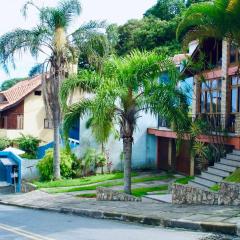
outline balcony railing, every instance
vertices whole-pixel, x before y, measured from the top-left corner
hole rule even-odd
[[[236,116],[233,114],[229,114],[225,115],[221,114],[197,114],[195,115],[191,115],[190,118],[194,121],[198,119],[200,119],[206,122],[206,125],[208,129],[208,132],[214,133],[214,132],[230,133],[236,133]],[[158,127],[161,128],[161,127],[170,128],[170,124],[166,121],[166,119],[162,117],[159,117],[158,120]]]

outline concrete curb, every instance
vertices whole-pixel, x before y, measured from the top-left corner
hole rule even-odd
[[[179,228],[198,231],[219,233],[231,235],[240,236],[240,232],[238,228],[237,224],[226,223],[220,222],[195,222],[188,220],[170,219],[147,217],[140,215],[135,215],[131,214],[123,213],[100,211],[94,211],[86,209],[66,208],[37,207],[37,206],[24,204],[24,205],[0,200],[0,204],[36,210],[47,211],[73,215],[78,216],[100,219],[116,220],[121,221],[148,225],[153,226],[159,226],[167,228]]]

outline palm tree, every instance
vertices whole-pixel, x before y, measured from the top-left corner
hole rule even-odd
[[[179,25],[177,31],[177,38],[182,38],[180,37],[185,36],[185,41],[186,43],[192,40],[198,39],[202,39],[210,37],[221,39],[225,38],[233,41],[240,46],[240,20],[239,16],[240,12],[240,0],[213,0],[215,1],[194,4],[188,9],[184,15],[182,20]]]
[[[131,194],[131,166],[133,137],[137,124],[137,120],[141,115],[142,111],[150,112],[154,114],[160,114],[175,123],[175,129],[183,129],[186,122],[187,110],[186,96],[176,87],[178,81],[175,68],[169,59],[151,52],[145,52],[135,51],[123,58],[111,57],[107,62],[106,60],[100,73],[83,71],[77,76],[73,76],[69,79],[63,82],[60,94],[65,114],[64,119],[64,128],[67,132],[73,122],[80,117],[83,118],[85,113],[90,113],[91,117],[93,132],[103,141],[107,139],[113,127],[117,126],[120,130],[120,136],[123,142],[124,164],[124,191]],[[84,91],[93,93],[91,97],[82,99],[77,103],[67,107],[66,101],[69,95],[75,88],[79,88]],[[168,70],[170,79],[169,83],[159,83],[159,76],[162,72]]]
[[[39,54],[43,54],[47,57],[42,65],[43,74],[42,75],[43,96],[48,116],[53,121],[54,139],[54,179],[58,179],[61,177],[60,172],[60,134],[61,112],[59,97],[59,89],[62,82],[72,70],[73,66],[77,64],[79,51],[91,52],[92,59],[95,53],[87,43],[89,39],[94,39],[98,36],[102,39],[102,34],[98,29],[104,27],[104,23],[90,22],[81,26],[74,32],[70,34],[68,32],[69,27],[74,17],[80,16],[81,6],[78,0],[66,0],[60,2],[57,7],[39,7],[29,0],[24,6],[23,11],[24,16],[26,16],[28,8],[31,6],[37,10],[39,15],[39,24],[31,30],[17,29],[0,37],[0,61],[7,72],[8,70],[8,65],[11,64],[15,67],[14,61],[16,53],[24,53],[25,51],[29,51],[33,57],[38,57]]]

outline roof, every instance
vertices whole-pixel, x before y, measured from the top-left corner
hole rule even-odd
[[[2,111],[14,106],[22,100],[36,89],[41,86],[42,80],[41,75],[39,75],[39,76],[19,82],[17,84],[5,91],[0,92],[0,95],[3,101],[1,102],[0,103],[0,111]]]

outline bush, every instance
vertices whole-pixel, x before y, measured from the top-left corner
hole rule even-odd
[[[26,153],[31,159],[36,158],[37,154],[38,147],[41,140],[35,137],[28,135],[23,135],[22,133],[21,137],[17,138],[15,141],[18,146],[21,150],[25,151]]]
[[[100,167],[101,169],[102,174],[103,172],[103,168],[106,164],[107,160],[105,154],[101,153],[98,153],[95,149],[91,148],[88,148],[85,153],[82,160],[83,170],[84,174],[87,175],[92,172],[93,173],[95,174],[96,170]]]
[[[50,150],[47,150],[44,157],[37,165],[38,168],[41,175],[41,180],[47,181],[49,180],[53,180],[53,149],[48,149]],[[60,152],[60,166],[61,176],[64,178],[68,178],[72,176],[72,168],[73,158],[72,154],[67,151],[62,149]]]
[[[1,151],[10,146],[11,145],[11,141],[9,139],[5,138],[0,138],[0,151]]]

